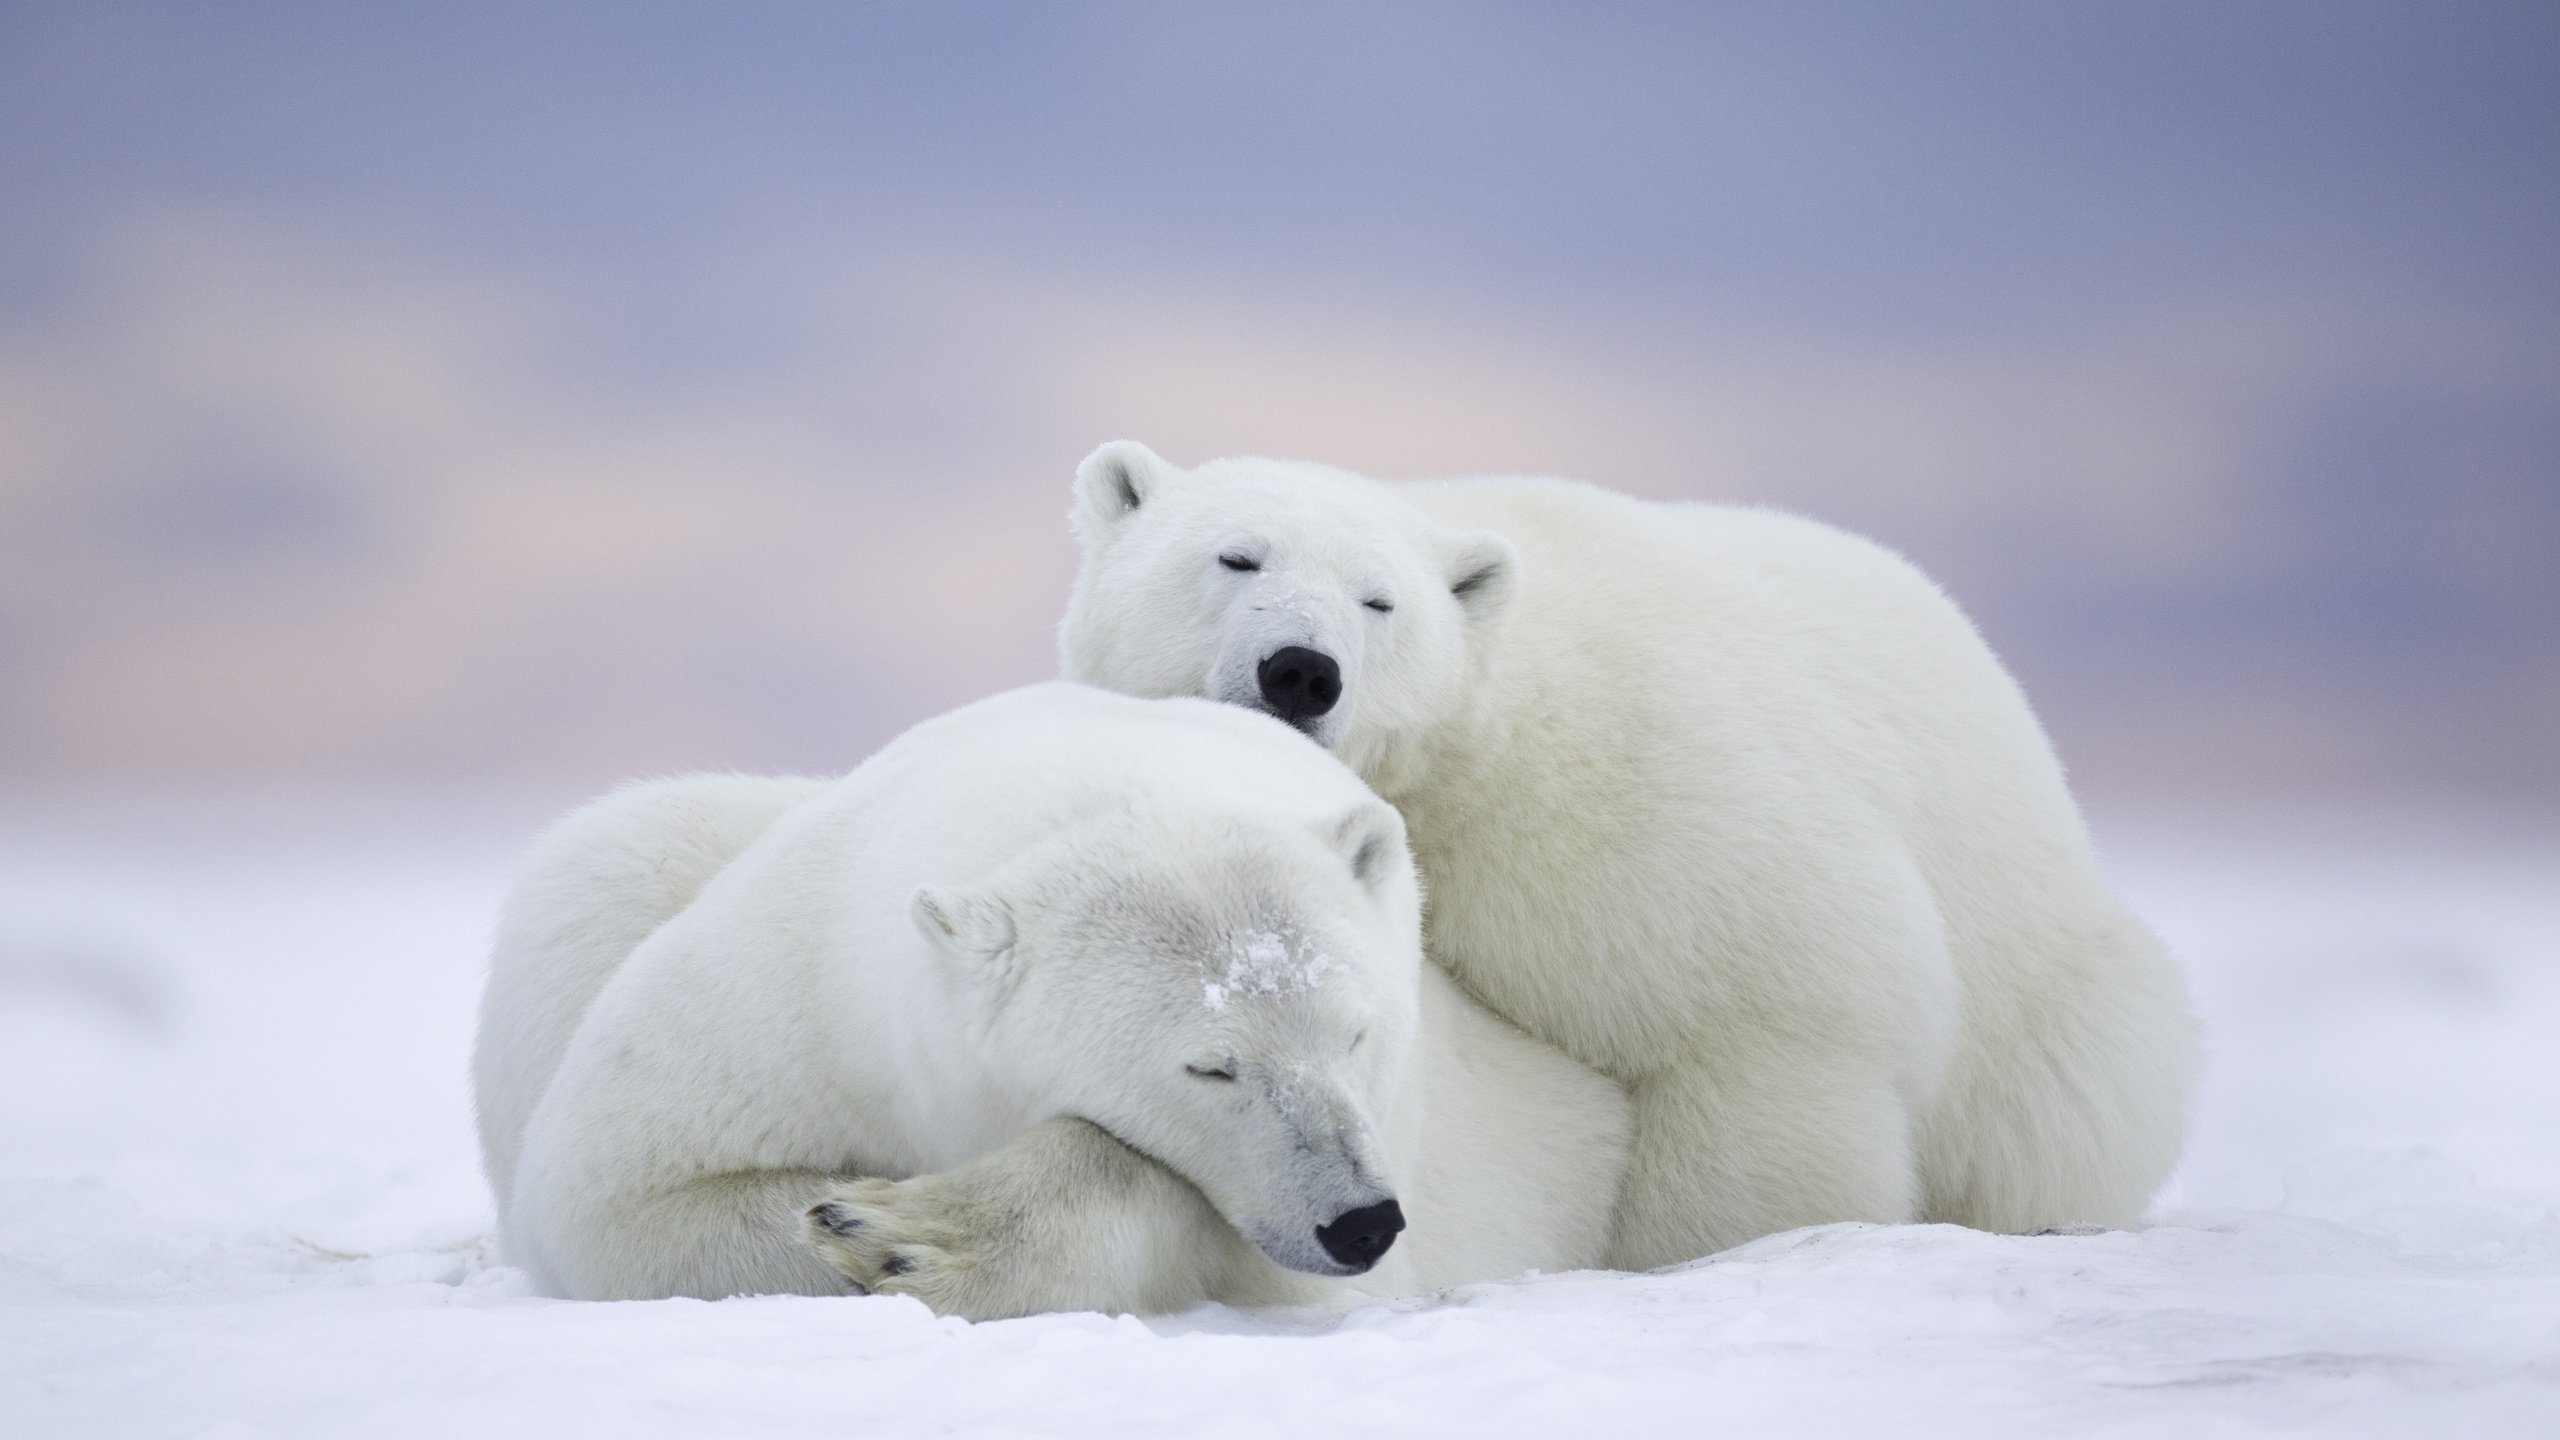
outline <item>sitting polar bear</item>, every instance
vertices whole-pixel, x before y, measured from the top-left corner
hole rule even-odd
[[[1197,701],[1147,701],[1056,683],[1005,694],[915,727],[841,781],[701,776],[632,786],[578,811],[541,842],[504,907],[481,1016],[474,1089],[506,1253],[551,1294],[592,1298],[863,1290],[915,1294],[941,1312],[984,1317],[1073,1308],[1136,1310],[1313,1300],[1331,1276],[1386,1294],[1599,1262],[1630,1124],[1620,1088],[1493,1018],[1420,959],[1420,897],[1400,818],[1336,761],[1271,719]]]
[[[1067,676],[1140,696],[1202,696],[1274,713],[1334,750],[1404,815],[1430,895],[1429,954],[1489,1007],[1631,1089],[1637,1125],[1609,1263],[1647,1269],[1817,1222],[1941,1220],[2006,1232],[2134,1221],[2180,1151],[2199,1047],[2180,975],[2102,880],[2058,765],[2021,694],[1959,611],[1924,577],[1882,548],[1820,525],[1764,510],[1646,503],[1566,481],[1497,479],[1391,485],[1315,464],[1232,458],[1184,471],[1127,442],[1103,446],[1080,467],[1073,519],[1085,558],[1060,635]]]

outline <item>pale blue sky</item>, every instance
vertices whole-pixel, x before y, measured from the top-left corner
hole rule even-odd
[[[0,667],[0,772],[54,782],[539,774],[582,781],[697,764],[834,766],[929,710],[1040,672],[1067,570],[1063,478],[1092,442],[1131,432],[1184,459],[1255,448],[1400,473],[1549,469],[1645,492],[1785,503],[1878,534],[1937,571],[2021,672],[2084,777],[2120,789],[2442,787],[2560,797],[2560,9],[2330,4],[2080,6],[9,6],[0,29]]]

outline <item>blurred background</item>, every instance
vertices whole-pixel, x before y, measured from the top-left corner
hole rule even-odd
[[[1312,457],[1388,476],[1557,472],[1644,494],[1777,504],[1866,532],[1915,557],[1968,606],[2037,702],[2085,790],[2143,800],[2470,799],[2549,811],[2560,791],[2560,11],[2547,3],[2329,4],[687,6],[10,4],[0,10],[0,792],[29,795],[394,786],[583,791],[642,770],[844,767],[912,720],[1053,670],[1052,631],[1073,567],[1064,518],[1071,467],[1098,441],[1136,436],[1183,464],[1237,451]]]

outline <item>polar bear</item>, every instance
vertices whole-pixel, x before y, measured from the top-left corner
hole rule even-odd
[[[1379,1295],[1599,1262],[1632,1122],[1621,1088],[1493,1017],[1421,960],[1419,890],[1399,818],[1337,761],[1272,719],[1201,701],[1146,701],[1055,682],[999,696],[915,727],[841,781],[701,776],[630,786],[573,814],[540,843],[504,906],[484,1000],[474,1072],[482,1141],[507,1255],[550,1294],[594,1298],[777,1292],[915,1294],[942,1312],[982,1318],[1056,1309],[1168,1310],[1214,1299],[1243,1304],[1309,1302],[1342,1283]]]
[[[1104,446],[1079,467],[1072,517],[1083,561],[1060,632],[1065,675],[1140,696],[1200,696],[1273,713],[1332,749],[1403,813],[1430,896],[1428,953],[1490,1008],[1631,1088],[1638,1126],[1609,1261],[1646,1269],[1818,1222],[1942,1220],[2005,1233],[2136,1220],[2182,1147],[2199,1038],[2178,970],[2104,882],[2054,755],[2018,689],[1956,606],[1911,566],[1878,546],[1813,522],[1761,509],[1645,502],[1568,481],[1504,478],[1392,485],[1314,463],[1229,458],[1185,471],[1125,441]]]

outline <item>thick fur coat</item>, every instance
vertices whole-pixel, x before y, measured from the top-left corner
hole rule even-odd
[[[2180,1152],[2198,1057],[2197,1031],[2178,971],[2102,879],[2056,759],[2019,690],[1957,607],[1910,565],[1874,544],[1806,520],[1758,509],[1642,502],[1578,483],[1528,479],[1391,485],[1318,464],[1237,458],[1183,470],[1128,442],[1103,447],[1080,469],[1074,518],[1085,560],[1061,634],[1067,676],[1140,696],[1201,696],[1283,715],[1343,758],[1403,813],[1430,895],[1428,953],[1485,1005],[1630,1089],[1637,1131],[1609,1254],[1613,1265],[1650,1268],[1816,1222],[1941,1220],[2003,1232],[2135,1221]]]
[[[1494,1017],[1421,959],[1420,895],[1401,820],[1333,758],[1271,719],[1200,701],[1147,701],[1055,683],[999,696],[916,727],[841,781],[704,776],[636,784],[577,811],[540,843],[505,905],[483,1005],[475,1077],[483,1146],[508,1256],[550,1293],[595,1298],[864,1290],[917,1295],[944,1312],[984,1317],[1057,1309],[1149,1310],[1317,1299],[1338,1284],[1389,1294],[1601,1260],[1631,1119],[1622,1088]]]

